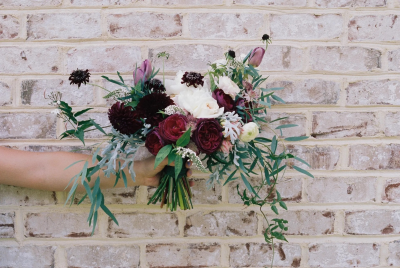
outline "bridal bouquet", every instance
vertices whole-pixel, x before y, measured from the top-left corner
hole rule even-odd
[[[119,90],[109,91],[105,98],[115,100],[107,113],[112,128],[108,132],[92,119],[87,119],[89,109],[73,112],[71,107],[61,99],[61,93],[51,93],[50,98],[57,107],[57,115],[63,119],[66,125],[73,126],[62,134],[61,138],[75,136],[83,142],[86,131],[98,130],[107,135],[108,143],[104,148],[98,147],[93,156],[92,168],[86,161],[81,172],[71,179],[72,187],[69,193],[67,202],[74,199],[77,184],[83,184],[87,192],[80,202],[88,197],[92,203],[88,219],[95,229],[99,207],[105,212],[118,224],[117,220],[104,203],[104,197],[100,188],[100,179],[97,172],[104,172],[106,176],[115,175],[115,185],[121,178],[127,186],[128,174],[134,180],[134,157],[139,147],[144,146],[155,156],[155,168],[166,159],[175,165],[164,168],[158,188],[147,204],[155,204],[159,202],[161,207],[165,206],[173,212],[179,208],[184,210],[193,208],[192,195],[186,175],[185,161],[191,160],[199,171],[211,173],[207,182],[209,189],[216,183],[224,185],[234,180],[242,180],[245,186],[244,190],[237,187],[237,191],[245,205],[269,206],[278,215],[278,207],[287,208],[275,186],[286,168],[287,159],[293,158],[305,164],[306,162],[286,152],[285,146],[277,146],[282,129],[297,126],[292,124],[282,125],[271,130],[271,138],[258,136],[263,128],[268,128],[269,124],[287,118],[279,118],[270,122],[266,120],[267,108],[271,107],[272,102],[285,102],[274,93],[283,88],[266,88],[262,86],[265,80],[256,68],[261,64],[265,51],[264,47],[253,48],[247,55],[236,56],[234,51],[225,52],[224,58],[209,64],[209,71],[203,75],[189,70],[178,72],[174,80],[156,79],[159,71],[154,68],[148,59],[133,71],[133,85],[128,85],[118,72],[119,81],[103,76],[103,78],[119,86]],[[285,219],[273,219],[264,232],[266,242],[273,243],[273,239],[286,240],[282,232],[287,229]],[[70,81],[78,86],[89,81],[89,70],[76,70],[71,74]],[[307,175],[312,176],[309,172],[291,163],[292,168]],[[250,176],[261,174],[257,184],[251,184]],[[297,141],[308,137],[290,137],[286,141]],[[165,52],[157,55],[167,61],[169,55]],[[269,36],[264,34],[263,38],[268,48]],[[267,196],[259,196],[263,188],[267,189]],[[267,221],[268,220],[262,209],[259,209]],[[85,113],[86,119],[79,120]]]

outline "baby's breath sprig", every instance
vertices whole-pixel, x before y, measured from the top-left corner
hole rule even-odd
[[[209,172],[207,171],[209,170],[205,168],[200,159],[192,149],[181,147],[177,147],[176,150],[176,154],[180,155],[183,158],[189,158],[199,170],[205,173]]]
[[[166,113],[164,114],[170,115],[179,113],[178,114],[186,115],[186,114],[185,110],[175,105],[169,105],[169,106],[165,108],[164,112]]]

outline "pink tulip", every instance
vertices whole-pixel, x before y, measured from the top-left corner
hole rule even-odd
[[[144,79],[144,73],[142,69],[138,68],[134,71],[133,75],[134,79],[134,83],[135,85]]]
[[[146,60],[142,62],[140,69],[142,69],[145,75],[145,80],[148,80],[150,78],[152,71],[152,66],[151,62],[147,59]]]
[[[152,68],[151,63],[150,61],[146,59],[147,60],[143,61],[139,69],[138,67],[133,73],[134,83],[135,85],[141,81],[145,82],[145,81],[149,80],[150,77],[152,72]]]
[[[256,67],[258,67],[261,63],[265,53],[265,49],[261,47],[256,47],[258,48],[253,49],[251,55],[250,55],[248,63],[253,66]]]

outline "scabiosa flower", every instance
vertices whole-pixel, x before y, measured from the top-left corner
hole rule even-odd
[[[262,36],[262,40],[264,41],[268,41],[270,38],[271,37],[267,34],[265,34]]]
[[[139,119],[137,112],[133,110],[131,106],[125,106],[125,104],[121,102],[117,102],[108,110],[108,115],[110,122],[114,129],[118,130],[121,133],[127,135],[133,134],[143,127],[142,123]]]
[[[203,82],[204,77],[200,73],[192,72],[185,72],[185,73],[182,78],[182,84],[186,84],[188,87],[192,86],[196,88],[198,87],[196,86],[204,86],[204,80]]]
[[[236,56],[235,51],[231,50],[230,51],[229,49],[228,54],[231,58],[235,58]]]
[[[140,100],[136,108],[136,111],[141,118],[146,118],[146,123],[152,126],[157,126],[163,120],[163,116],[159,112],[164,110],[167,107],[174,104],[174,102],[169,96],[164,93],[156,93],[156,92],[145,96]]]
[[[84,70],[77,69],[70,74],[69,80],[71,81],[70,84],[74,84],[78,85],[78,89],[80,87],[83,82],[86,86],[86,83],[90,81],[89,80],[90,74],[88,69]]]
[[[148,80],[145,84],[149,87],[148,88],[154,92],[159,93],[165,92],[166,89],[165,88],[161,81],[158,79],[153,79],[149,81]]]

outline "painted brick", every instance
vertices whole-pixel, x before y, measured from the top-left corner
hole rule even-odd
[[[14,74],[31,73],[47,74],[59,72],[60,64],[59,55],[60,57],[60,49],[57,47],[23,47],[9,46],[0,47],[0,73]]]
[[[312,147],[295,145],[287,145],[288,152],[306,161],[311,165],[311,169],[322,170],[331,170],[336,169],[339,159],[340,154],[339,149],[331,146],[325,146],[327,147],[320,146],[316,146]],[[288,160],[288,165],[290,166],[295,165],[305,169],[309,167],[295,160],[290,159],[292,160]]]
[[[329,8],[346,7],[383,7],[387,5],[386,2],[388,0],[334,0],[336,1],[328,0],[316,0],[316,3],[317,7]]]
[[[57,204],[57,201],[55,192],[46,191],[30,189],[26,188],[6,185],[0,185],[0,206],[14,205],[15,206],[40,206],[53,205]]]
[[[237,212],[217,211],[212,212],[197,212],[187,217],[184,234],[186,237],[191,236],[252,236],[257,234],[257,216],[254,211],[246,212]]]
[[[374,136],[379,133],[379,124],[375,113],[365,112],[354,113],[346,112],[313,112],[312,127],[312,132],[311,136],[318,139],[323,138],[332,138],[355,137]]]
[[[110,125],[111,127],[110,121],[109,121],[107,112],[100,112],[98,113],[88,113],[81,116],[80,119],[83,120],[92,119],[102,127],[106,133],[112,132],[111,131]],[[104,134],[96,129],[92,131],[85,133],[85,139],[93,139],[104,138],[105,136]],[[96,128],[92,128],[90,129],[94,129]]]
[[[19,146],[13,146],[9,148],[26,151],[33,152],[74,152],[86,154],[90,154],[91,153],[91,149],[90,147],[76,146],[53,146],[33,145],[28,145],[24,146],[23,145]],[[44,195],[42,192],[40,195]],[[31,194],[30,192],[29,195]]]
[[[297,202],[301,202],[302,196],[302,178],[289,178],[285,177],[285,178],[279,180],[276,186],[276,188],[279,192],[283,201],[291,203]],[[247,189],[241,179],[239,179],[229,184],[229,203],[240,204],[244,204],[240,197],[237,193],[237,185],[239,185],[239,191],[243,194],[243,190]],[[262,198],[267,197],[270,191],[270,188],[263,187],[258,194]],[[252,178],[251,177],[250,182],[253,186],[260,184],[260,179]],[[271,197],[275,197],[273,194]]]
[[[307,194],[309,202],[316,203],[340,203],[344,202],[348,203],[363,202],[374,202],[375,200],[376,178],[371,177],[355,178],[348,177],[344,178],[338,177],[333,178],[321,178],[309,179],[310,181],[307,186]]]
[[[74,85],[70,85],[69,80],[55,79],[41,79],[39,80],[23,80],[21,83],[21,100],[23,105],[40,106],[49,107],[50,100],[44,98],[44,94],[48,95],[52,92],[56,92],[58,91],[62,93],[62,100],[66,102],[70,105],[83,106],[93,104],[94,100],[94,87],[89,85],[83,85],[79,88]]]
[[[12,104],[13,97],[11,84],[10,81],[0,81],[0,96],[2,96],[0,100],[0,106],[4,106]]]
[[[364,16],[356,16],[351,19],[349,23],[349,41],[396,41],[400,40],[400,22],[398,22],[398,15],[384,15],[380,16],[370,15],[366,15]]]
[[[400,144],[390,144],[388,145],[375,146],[365,145],[354,145],[350,147],[350,152],[349,167],[353,169],[360,170],[369,170],[392,169],[400,169]]]
[[[400,254],[399,256],[400,248],[400,241],[398,240],[390,243],[389,244],[389,256],[387,260],[389,266],[398,267],[400,266]]]
[[[0,139],[41,139],[45,138],[56,139],[56,132],[55,128],[56,124],[56,116],[53,114],[36,114],[22,113],[6,114],[2,113],[4,114],[0,114]]]
[[[341,72],[355,71],[364,72],[376,70],[381,68],[381,52],[375,49],[359,47],[349,47],[327,46],[325,47],[312,47],[310,51],[311,65],[312,70],[318,71]]]
[[[384,186],[384,189],[382,193],[382,202],[385,203],[389,203],[387,202],[394,203],[400,203],[400,179],[389,179],[391,180],[387,180]]]
[[[284,231],[285,234],[290,235],[324,235],[333,234],[334,228],[335,214],[330,211],[283,211],[279,214],[280,218],[286,219],[288,222],[288,231]],[[264,228],[267,228],[267,223],[264,219]]]
[[[126,188],[119,188],[105,189],[101,191],[104,195],[104,200],[105,204],[120,204],[127,205],[136,204],[137,194],[138,187],[130,187]],[[83,198],[84,194],[85,193],[78,193],[75,195],[74,204],[78,204],[81,199]],[[88,197],[80,204],[90,204],[90,201]]]
[[[258,68],[262,71],[299,71],[303,69],[304,59],[304,52],[302,49],[288,46],[284,46],[270,45],[268,48],[260,65]],[[238,49],[238,52],[246,55],[257,46],[246,46]],[[215,59],[211,60],[214,61]],[[218,57],[221,58],[221,56]]]
[[[219,244],[213,243],[204,243],[200,244],[150,244],[146,246],[146,259],[150,267],[203,267],[220,266],[220,260],[221,248]]]
[[[345,233],[355,235],[371,235],[400,234],[400,211],[398,210],[393,211],[385,210],[368,210],[366,211],[354,211],[346,212],[345,219]]]
[[[77,0],[70,0],[70,4],[73,6],[121,6],[137,6],[142,4],[145,0],[87,0],[83,1]]]
[[[28,40],[43,40],[66,39],[85,39],[98,38],[102,36],[101,27],[101,17],[99,12],[94,13],[56,13],[34,14],[27,16],[27,32]]]
[[[56,7],[61,5],[62,4],[62,0],[2,0],[0,3],[0,8],[5,8],[18,7],[22,8],[37,7]]]
[[[399,125],[400,119],[400,113],[398,112],[390,112],[386,114],[385,121],[385,135],[388,136],[400,136],[400,123]]]
[[[396,50],[390,51],[388,53],[388,67],[389,71],[400,71],[400,49]]]
[[[307,4],[307,0],[233,0],[233,4],[241,5],[260,6],[286,6],[305,7]]]
[[[87,245],[83,246],[77,246],[66,249],[67,255],[67,259],[68,267],[96,267],[100,268],[121,267],[139,267],[139,258],[140,250],[138,246],[94,246]]]
[[[88,215],[85,213],[68,213],[46,212],[41,212],[39,213],[28,213],[25,217],[25,228],[24,233],[25,237],[46,238],[67,238],[90,237],[92,232],[92,227],[89,226],[87,220]]]
[[[109,34],[113,37],[118,38],[163,38],[181,36],[182,34],[182,20],[183,18],[181,14],[174,14],[147,12],[135,12],[133,13],[113,14],[107,15],[107,25]]]
[[[107,235],[110,238],[124,238],[147,237],[171,237],[179,235],[178,222],[178,218],[175,214],[169,213],[158,214],[142,213],[136,212],[138,213],[131,213],[117,214],[115,215],[119,223],[118,227],[110,218],[109,221]]]
[[[314,40],[337,39],[341,36],[343,20],[342,16],[338,14],[326,14],[322,15],[304,14],[285,14],[283,15],[271,15],[270,20],[271,38],[275,40],[286,40],[290,39],[301,40]]]
[[[13,213],[0,213],[0,238],[13,238],[14,236],[14,221],[15,213],[11,212]]]
[[[324,244],[311,244],[309,247],[309,263],[310,267],[342,268],[349,267],[371,267],[378,266],[380,261],[379,259],[380,249],[379,245],[370,243],[366,244],[361,244],[335,243],[337,244],[329,243]]]
[[[271,138],[275,135],[274,132],[281,137],[306,136],[307,120],[305,114],[299,114],[277,113],[268,113],[264,120],[270,121],[269,122],[280,118],[289,117],[286,119],[280,120],[267,125],[263,128],[263,132],[265,132],[260,135],[266,137]],[[285,124],[295,124],[299,126],[295,127],[282,129],[282,133],[274,128]],[[273,132],[271,128],[275,130]]]
[[[10,15],[0,15],[0,40],[14,39],[18,38],[20,25],[17,17]],[[0,6],[1,8],[1,3]]]
[[[340,91],[340,84],[334,81],[328,81],[317,79],[306,79],[308,80],[292,81],[275,81],[271,83],[266,84],[267,88],[283,87],[284,89],[276,92],[276,94],[283,99],[286,103],[291,104],[337,104],[339,99]]]
[[[151,0],[151,4],[153,5],[168,6],[209,6],[222,5],[224,4],[224,0]]]
[[[196,44],[190,45],[186,45],[174,44],[176,45],[165,46],[154,48],[149,49],[149,58],[152,62],[154,66],[162,66],[162,58],[157,58],[157,54],[166,50],[170,55],[169,59],[165,61],[165,71],[177,71],[181,70],[190,71],[203,71],[208,69],[208,63],[214,61],[219,58],[223,58],[223,48],[219,46],[211,45]]]
[[[346,89],[347,93],[347,104],[350,105],[400,105],[400,81],[396,80],[391,80],[387,79],[385,80],[380,80],[376,81],[372,80],[365,80],[357,82],[350,83]],[[379,88],[379,90],[375,89]]]
[[[20,247],[6,246],[0,246],[1,257],[0,260],[0,267],[10,267],[27,268],[31,268],[33,263],[37,267],[49,268],[54,267],[55,264],[54,255],[56,247],[48,246],[28,245]]]
[[[230,255],[229,259],[231,267],[267,267],[271,265],[272,251],[272,246],[267,244],[251,243],[244,244],[230,245]],[[300,267],[301,259],[301,248],[299,245],[289,244],[275,244],[274,258],[273,262],[275,266]]]
[[[264,15],[256,13],[239,13],[235,14],[223,13],[191,13],[188,18],[189,30],[192,38],[199,39],[225,39],[234,40],[247,39],[245,40],[254,39],[261,39],[262,34],[258,31],[265,23]]]
[[[79,68],[89,69],[91,73],[100,73],[109,72],[114,73],[118,71],[122,73],[127,72],[133,72],[137,62],[140,66],[141,56],[141,51],[139,47],[135,46],[130,46],[116,45],[114,46],[93,46],[74,48],[69,50],[67,54],[67,69],[69,73]]]
[[[221,203],[222,197],[221,193],[222,189],[221,185],[217,184],[211,189],[208,189],[206,183],[207,180],[199,179],[192,179],[193,182],[194,180],[194,185],[191,189],[193,196],[192,201],[194,205],[199,204],[217,204]]]

